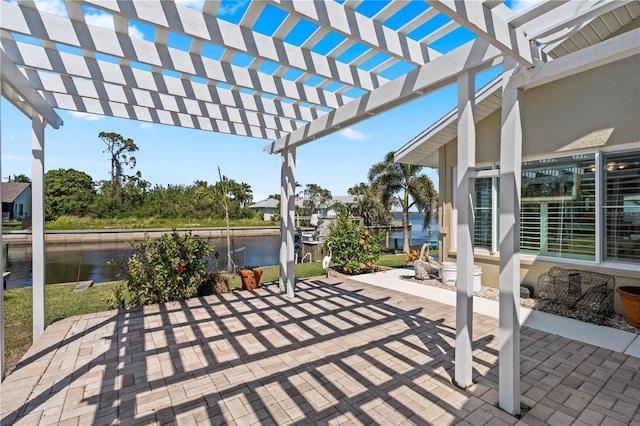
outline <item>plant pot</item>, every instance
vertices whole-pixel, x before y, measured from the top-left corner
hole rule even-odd
[[[254,288],[254,276],[253,271],[249,270],[240,270],[240,275],[243,286],[246,290],[251,290],[257,288],[257,284]]]
[[[634,286],[623,286],[616,289],[620,297],[627,322],[631,325],[640,328],[640,287]]]
[[[255,288],[257,289],[259,286],[261,277],[263,273],[263,271],[261,268],[257,268],[252,270],[253,274]]]

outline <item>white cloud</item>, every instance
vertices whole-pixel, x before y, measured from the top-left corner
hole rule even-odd
[[[67,11],[63,1],[61,0],[35,0],[36,6],[40,11],[64,17],[68,17]]]
[[[85,14],[85,19],[87,24],[102,28],[109,30],[114,30],[114,25],[113,17],[111,14],[107,13],[93,12],[93,11]]]
[[[361,132],[357,130],[353,130],[352,128],[346,128],[340,132],[340,135],[345,138],[351,140],[355,140],[359,141],[372,138],[371,137],[371,135],[368,135]]]
[[[87,24],[109,30],[114,31],[114,23],[112,14],[108,13],[96,12],[91,11],[85,14],[85,19]],[[145,39],[144,34],[140,29],[133,25],[128,25],[128,32],[129,36],[142,39]]]
[[[516,13],[522,12],[523,11],[535,5],[536,4],[541,2],[541,0],[513,0],[510,5],[510,8]]]
[[[153,124],[148,122],[140,122],[140,128],[144,130],[150,129],[153,128]]]
[[[97,115],[80,112],[70,111],[68,112],[74,117],[82,120],[89,121],[97,121],[101,119],[102,117]]]
[[[145,39],[144,33],[136,27],[133,25],[129,25],[128,28],[128,32],[130,37],[133,37],[141,39]]]
[[[2,157],[4,159],[2,160],[19,161],[25,161],[25,158],[23,157],[12,155],[6,155]]]

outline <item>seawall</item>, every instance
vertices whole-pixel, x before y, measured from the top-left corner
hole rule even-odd
[[[163,234],[172,232],[172,229],[150,229],[116,230],[99,230],[49,231],[45,231],[45,243],[50,244],[106,243],[140,241],[148,234],[153,239],[157,239]],[[238,227],[229,229],[231,238],[238,237],[273,236],[281,235],[279,227]],[[32,231],[4,231],[2,235],[2,242],[14,245],[32,245]],[[208,239],[226,238],[226,228],[197,228],[191,229],[181,228],[176,230],[181,234],[191,231],[193,235]]]

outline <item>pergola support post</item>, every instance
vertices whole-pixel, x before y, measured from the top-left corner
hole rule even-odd
[[[455,381],[457,386],[466,388],[472,385],[472,369],[473,275],[474,256],[473,251],[473,202],[469,175],[468,171],[475,166],[475,122],[474,118],[475,108],[475,72],[467,72],[457,77],[458,89],[458,149],[457,158],[458,172],[457,176],[458,210],[456,230],[457,252],[456,308],[456,339],[455,362]]]
[[[517,87],[516,80],[519,76],[513,72],[515,64],[507,60],[504,65],[504,77],[502,101],[502,117],[500,149],[500,205],[499,209],[500,225],[499,319],[499,407],[513,415],[520,414],[520,323],[519,319],[520,255],[520,228],[521,170],[523,133],[522,124],[523,90]]]
[[[44,214],[44,153],[45,121],[38,115],[33,115],[32,120],[32,242],[32,286],[33,308],[33,341],[35,342],[44,331],[45,325],[45,232],[44,225],[45,221]]]
[[[5,327],[4,312],[4,283],[0,288],[0,387],[2,381],[4,380],[5,372],[5,335],[4,331]],[[4,252],[2,249],[2,236],[3,232],[2,227],[2,221],[0,218],[0,265],[4,265]],[[2,146],[1,135],[0,131],[0,159],[1,157],[1,148]],[[0,184],[0,199],[2,199],[2,190]],[[2,176],[1,171],[1,160],[0,163],[0,176]],[[4,272],[1,267],[0,268],[0,272]],[[0,216],[1,214],[1,207],[0,209]],[[0,118],[1,116],[1,110],[0,112]],[[1,279],[4,281],[4,277]]]
[[[281,199],[280,203],[281,229],[280,264],[279,287],[282,293],[286,291],[287,297],[292,298],[295,296],[294,278],[295,256],[295,180],[296,154],[295,148],[289,148],[282,151],[281,156]]]

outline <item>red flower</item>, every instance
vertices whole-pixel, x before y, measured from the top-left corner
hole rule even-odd
[[[181,266],[179,266],[176,270],[177,273],[180,274],[184,272],[185,268]]]

